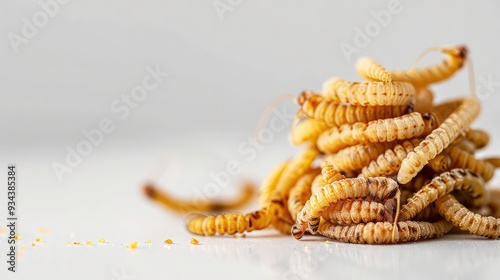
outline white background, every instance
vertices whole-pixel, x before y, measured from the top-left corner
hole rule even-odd
[[[276,98],[284,94],[298,95],[304,89],[320,90],[323,81],[333,75],[355,80],[354,62],[361,55],[371,56],[389,69],[408,68],[422,51],[430,47],[451,44],[468,44],[478,80],[500,81],[499,3],[494,1],[401,1],[398,13],[349,59],[340,49],[342,43],[354,45],[357,27],[363,30],[374,19],[372,14],[387,9],[388,1],[234,1],[231,10],[219,15],[213,1],[107,0],[74,0],[63,6],[16,51],[9,39],[11,32],[22,35],[23,16],[33,23],[33,16],[42,10],[37,1],[6,0],[0,3],[0,95],[0,166],[16,163],[19,170],[19,229],[24,247],[17,274],[7,273],[5,264],[6,234],[0,232],[0,276],[15,279],[120,279],[122,271],[136,279],[215,277],[224,278],[321,279],[326,276],[404,278],[434,277],[438,279],[493,278],[495,265],[500,261],[500,242],[459,235],[433,241],[394,246],[361,246],[319,242],[298,242],[272,231],[248,234],[246,238],[199,238],[203,245],[195,247],[188,245],[191,236],[184,229],[183,218],[152,204],[141,195],[141,184],[151,179],[173,194],[185,198],[192,197],[211,181],[210,172],[223,171],[228,160],[240,162],[241,174],[231,178],[230,187],[219,189],[220,197],[235,197],[241,182],[248,179],[258,184],[275,165],[299,150],[289,145],[286,130],[274,133],[272,140],[252,159],[238,152],[238,147],[252,136],[260,116]],[[85,138],[81,131],[96,129],[103,118],[112,119],[115,129],[60,181],[53,169],[54,161],[64,164],[68,146],[73,149]],[[482,89],[482,114],[473,125],[491,132],[493,142],[479,156],[498,154],[500,133],[495,122],[499,118],[500,85]],[[123,119],[110,106],[143,82],[147,66],[168,72],[169,76]],[[468,72],[464,70],[446,83],[434,87],[437,101],[469,94]],[[86,247],[67,247],[67,241],[96,241],[100,236],[112,241],[114,245]],[[292,113],[298,108],[288,100],[277,108]],[[0,219],[7,218],[4,189],[1,195]],[[431,53],[420,64],[435,63],[443,57]],[[135,239],[142,247],[134,252],[123,247]],[[165,249],[161,241],[170,237],[178,244]],[[47,241],[36,248],[30,247],[37,236]],[[51,229],[50,235],[37,232],[38,227]],[[0,182],[6,182],[6,171],[1,171]],[[155,241],[151,246],[142,245],[148,239]],[[256,208],[257,202],[243,210]]]

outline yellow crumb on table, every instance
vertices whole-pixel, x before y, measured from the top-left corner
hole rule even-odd
[[[190,243],[194,245],[198,245],[199,243],[199,241],[197,239],[193,238],[192,238]]]
[[[169,245],[173,244],[173,241],[170,239],[166,239],[164,242],[164,243]]]
[[[126,248],[135,249],[137,248],[137,241],[134,241],[134,242],[127,246]]]
[[[20,247],[20,250],[25,250],[26,249],[26,245],[25,247],[24,245]]]
[[[34,243],[32,243],[32,247],[36,247],[36,244]]]
[[[80,242],[76,241],[72,243],[75,245],[80,245]]]
[[[14,236],[14,240],[19,240],[21,238],[21,234],[19,233]]]
[[[106,243],[106,240],[103,238],[99,238],[98,241],[100,243],[104,243],[102,244]]]
[[[39,237],[34,240],[37,242],[41,242],[41,238]]]
[[[92,241],[86,241],[86,245],[90,245],[89,246],[93,244]]]
[[[148,240],[144,243],[151,244],[152,242],[152,240]]]

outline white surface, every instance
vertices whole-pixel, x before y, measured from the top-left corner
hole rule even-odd
[[[239,183],[248,178],[258,183],[277,164],[296,152],[288,143],[285,131],[275,133],[273,140],[251,160],[238,153],[238,146],[252,135],[260,116],[274,99],[284,93],[296,94],[305,89],[319,90],[323,81],[333,75],[355,80],[354,60],[362,55],[370,56],[389,68],[407,68],[422,51],[431,46],[466,43],[470,48],[478,79],[500,81],[498,1],[400,1],[404,9],[349,63],[338,48],[342,42],[353,43],[356,27],[363,28],[372,18],[371,13],[387,8],[387,1],[243,1],[220,21],[211,1],[112,0],[71,1],[16,54],[9,43],[7,33],[21,31],[23,17],[31,18],[40,9],[36,1],[8,1],[0,3],[0,58],[0,182],[6,182],[3,166],[15,162],[19,169],[19,227],[26,249],[20,259],[20,273],[7,275],[4,260],[6,234],[0,234],[0,279],[116,279],[122,268],[136,279],[240,278],[295,279],[353,278],[418,279],[422,277],[439,279],[498,278],[494,271],[500,260],[499,242],[466,236],[452,236],[430,241],[394,246],[363,246],[318,242],[298,242],[289,237],[276,236],[273,231],[249,234],[246,238],[200,238],[201,246],[189,246],[190,235],[183,228],[183,219],[167,212],[143,198],[139,187],[150,178],[179,197],[190,198],[210,180],[209,173],[223,170],[226,162],[235,158],[242,166],[242,174],[231,179],[231,188],[221,189],[220,196],[230,198],[236,195]],[[51,164],[64,161],[67,146],[74,147],[83,139],[81,129],[95,129],[103,118],[112,118],[116,127],[62,182],[58,181]],[[141,84],[147,66],[157,66],[171,74],[123,121],[110,109],[111,103]],[[473,126],[490,131],[493,141],[479,156],[499,154],[500,134],[496,122],[499,118],[500,86],[494,86],[488,96],[482,99],[483,112]],[[438,101],[468,94],[467,71],[462,71],[447,83],[435,86]],[[113,246],[67,247],[67,241],[96,241],[100,236],[115,242]],[[123,246],[135,240],[143,242],[152,239],[155,244],[132,251]],[[2,187],[0,210],[0,229],[6,216]],[[442,56],[432,53],[421,64],[437,62]],[[160,243],[166,238],[172,238],[177,244],[168,249]],[[31,244],[39,236],[45,240],[44,245],[32,249]],[[53,231],[49,236],[36,232],[40,226]],[[291,113],[297,108],[289,102],[285,105]],[[498,175],[492,185],[498,185]]]

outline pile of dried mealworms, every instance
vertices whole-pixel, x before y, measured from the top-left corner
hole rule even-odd
[[[492,239],[500,237],[500,191],[486,187],[487,182],[493,177],[495,168],[500,165],[500,158],[476,159],[475,152],[488,144],[489,136],[483,131],[470,128],[470,124],[480,113],[480,103],[474,95],[434,105],[434,95],[428,86],[449,79],[467,62],[467,49],[463,46],[438,48],[446,56],[443,61],[433,66],[405,71],[389,71],[370,58],[361,58],[355,68],[365,82],[353,82],[333,77],[325,82],[321,94],[310,91],[303,92],[296,100],[300,107],[297,117],[300,122],[292,128],[291,137],[293,145],[307,145],[306,149],[274,169],[262,185],[259,201],[262,209],[246,214],[224,214],[191,218],[186,225],[191,233],[202,235],[231,235],[272,227],[299,240],[306,232],[323,235],[342,242],[378,244],[397,243],[435,237],[448,233],[453,227]],[[251,194],[248,190],[238,203],[208,203],[203,205],[178,202],[150,185],[145,190],[149,196],[176,210],[189,211],[200,209],[208,211],[234,208],[248,200]]]

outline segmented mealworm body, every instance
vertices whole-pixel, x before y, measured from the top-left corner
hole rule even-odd
[[[357,72],[361,77],[371,81],[379,81],[388,83],[392,83],[392,78],[388,71],[378,63],[372,59],[368,57],[362,57],[358,59],[355,67]]]
[[[297,215],[303,207],[305,203],[311,195],[311,186],[313,181],[318,174],[320,174],[321,169],[318,168],[311,170],[303,175],[297,182],[295,186],[290,190],[288,201],[288,209],[291,216],[294,221]]]
[[[433,158],[440,153],[463,131],[464,131],[477,116],[480,109],[479,101],[474,97],[464,99],[463,104],[452,113],[449,116],[444,122],[421,142],[419,146],[414,149],[414,152],[409,153],[403,161],[397,177],[399,183],[403,184],[407,183]],[[318,142],[321,138],[321,135]]]
[[[395,143],[383,142],[381,143],[370,143],[360,144],[345,148],[334,154],[327,156],[327,160],[334,163],[336,168],[340,171],[353,171],[358,170],[368,165],[371,161],[375,159],[386,150],[391,148]]]
[[[297,126],[292,129],[291,134],[291,140],[292,144],[297,146],[304,143],[308,141],[316,141],[316,140],[322,132],[328,129],[328,127],[326,123],[322,121],[314,119],[303,119]]]
[[[448,194],[442,197],[436,201],[436,206],[438,211],[446,220],[451,222],[455,226],[463,230],[466,230],[473,234],[479,235],[490,238],[500,238],[500,219],[489,216],[481,216],[480,214],[476,214],[469,210],[461,204],[453,196]]]
[[[289,161],[285,161],[273,169],[271,173],[268,176],[263,182],[260,189],[259,194],[259,198],[258,198],[260,206],[261,205],[267,205],[270,201],[271,196],[274,191],[277,184],[283,172]]]
[[[332,204],[344,199],[363,198],[369,197],[375,201],[386,201],[389,199],[396,198],[399,204],[400,193],[398,184],[392,179],[384,177],[377,177],[373,178],[363,178],[345,179],[333,182],[311,196],[301,211],[297,216],[297,220],[292,229],[292,234],[296,239],[300,239],[308,227],[311,233],[316,233],[320,218],[324,211]],[[398,211],[391,208],[395,206],[389,202],[387,211]]]
[[[367,177],[365,178],[381,176],[387,175],[386,176],[393,174],[398,171],[400,167],[402,162],[409,152],[413,151],[414,147],[418,146],[421,140],[422,139],[411,139],[413,140],[408,140],[394,146],[394,148],[386,150],[385,152],[380,154],[376,159],[371,161],[366,165],[362,168],[360,176]]]
[[[438,173],[440,173],[449,170],[451,165],[451,161],[450,156],[449,156],[445,154],[440,154],[435,157],[435,158],[430,160],[428,164],[429,167],[434,171]],[[456,168],[460,166],[458,166],[454,166],[450,168]]]
[[[430,89],[426,88],[421,88],[416,91],[416,92],[415,111],[423,114],[424,113],[431,111],[433,104],[434,99],[434,95],[432,91]]]
[[[454,190],[459,190],[467,192],[473,200],[474,206],[479,206],[484,205],[486,196],[485,198],[484,180],[477,175],[467,170],[461,169],[454,169],[448,172],[445,172],[436,177],[427,185],[414,194],[412,198],[408,199],[407,203],[402,206],[399,217],[400,222],[412,219],[419,212],[437,199]]]
[[[418,191],[424,186],[431,182],[433,178],[440,174],[437,174],[429,168],[426,167],[414,178],[409,182],[405,184],[400,185],[401,189],[408,190],[413,192],[417,192]]]
[[[408,106],[359,106],[335,102],[324,97],[318,94],[314,94],[310,92],[303,92],[298,99],[299,107],[300,105],[302,111],[307,117],[325,122],[329,126],[340,126],[344,124],[353,124],[357,122],[367,123],[374,120],[390,118],[401,116],[408,112]]]
[[[322,176],[325,183],[328,184],[332,183],[335,181],[337,181],[345,178],[344,175],[340,174],[337,169],[336,166],[332,165],[329,161],[325,161],[324,165],[321,171]]]
[[[449,222],[441,221],[433,223],[425,222],[419,222],[409,221],[396,223],[397,230],[396,234],[393,234],[394,224],[387,222],[370,223],[362,224],[364,223],[348,226],[334,225],[323,220],[319,228],[318,232],[323,235],[342,242],[361,244],[390,244],[413,241],[440,236],[451,230],[452,226]]]
[[[387,212],[386,206],[382,203],[356,199],[346,199],[333,204],[323,212],[322,217],[327,221],[333,224],[342,225],[347,225],[372,222],[393,222],[395,212]]]
[[[320,190],[321,189],[328,184],[325,182],[322,174],[320,174],[316,176],[316,177],[313,181],[311,187],[311,193],[313,194]]]
[[[408,105],[413,101],[415,94],[415,89],[410,83],[400,82],[385,83],[383,82],[356,82],[348,81],[337,78],[332,78],[323,83],[323,95],[334,102],[339,103],[348,103],[353,105],[368,106],[393,106]]]
[[[352,145],[363,143],[391,142],[395,140],[402,140],[417,137],[424,133],[426,125],[420,113],[416,112],[399,117],[381,120],[372,121],[368,123],[356,123],[352,125],[344,125],[340,127],[334,127],[322,133],[317,140],[318,149],[325,153],[335,153],[342,149]]]
[[[482,160],[476,159],[473,155],[466,152],[457,147],[450,147],[448,154],[449,158],[450,158],[451,162],[450,164],[451,168],[462,168],[470,170],[475,173],[481,176],[485,181],[489,181],[493,177],[495,169],[494,165],[486,161]]]
[[[463,65],[467,55],[467,50],[465,46],[458,46],[454,47],[440,47],[440,51],[447,55],[443,61],[435,65],[429,67],[417,69],[412,69],[408,71],[403,70],[389,71],[389,73],[394,81],[401,81],[408,82],[419,88],[424,87],[432,83],[436,83],[447,79],[457,72]]]
[[[473,142],[477,149],[480,149],[488,145],[490,138],[487,132],[477,129],[470,129],[466,131],[465,136],[468,139],[472,142]]]
[[[210,236],[215,234],[224,235],[224,234],[231,235],[237,233],[250,232],[254,230],[266,228],[271,222],[265,210],[259,210],[246,214],[226,214],[214,216],[198,217],[191,219],[187,224],[187,228],[191,233],[201,235],[206,235]]]

